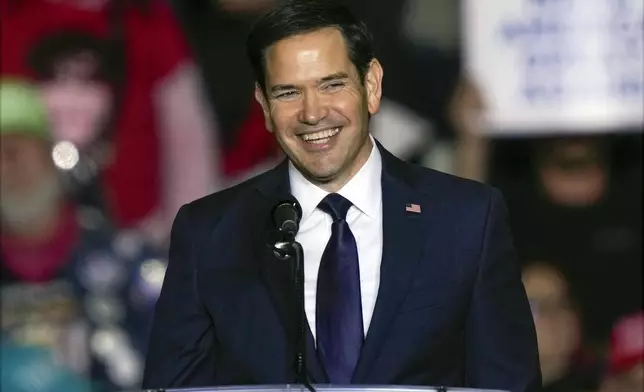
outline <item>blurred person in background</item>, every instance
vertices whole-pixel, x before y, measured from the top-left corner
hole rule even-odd
[[[584,337],[588,343],[600,347],[607,341],[612,325],[618,318],[642,308],[642,184],[636,173],[642,168],[638,157],[627,156],[618,149],[614,138],[602,135],[595,136],[580,135],[538,139],[524,142],[526,149],[517,148],[520,142],[508,143],[508,150],[495,149],[494,154],[516,155],[516,161],[508,160],[494,162],[497,172],[502,164],[504,171],[517,173],[504,177],[498,175],[490,181],[502,190],[507,198],[516,246],[523,260],[534,259],[536,254],[547,254],[565,274],[573,290],[578,294],[580,309],[584,321]]]
[[[24,81],[3,79],[0,85],[0,274],[2,337],[4,344],[46,347],[61,366],[109,391],[135,387],[139,383],[149,321],[158,295],[165,270],[165,262],[133,232],[115,232],[104,225],[104,219],[92,214],[69,198],[64,189],[60,173],[52,160],[52,139],[50,135],[46,108],[36,87]],[[2,374],[7,370],[3,361]]]
[[[264,11],[275,4],[279,0],[196,0],[190,1],[170,0],[200,62],[203,66],[205,79],[214,106],[217,110],[220,137],[223,145],[229,147],[234,145],[241,130],[248,118],[253,116],[256,103],[253,97],[254,87],[252,70],[246,59],[245,46],[246,37],[254,20]],[[263,131],[263,119],[258,125]]]
[[[479,88],[469,76],[462,74],[449,98],[447,106],[447,116],[455,133],[453,143],[445,147],[447,154],[450,158],[448,164],[449,171],[461,177],[481,182],[488,182],[489,168],[490,142],[483,132],[481,118],[487,108]]]
[[[204,70],[204,78],[212,106],[217,109],[218,137],[221,142],[222,158],[221,173],[226,186],[234,185],[276,164],[283,156],[275,140],[265,129],[262,109],[253,97],[254,87],[252,70],[246,59],[245,46],[246,36],[254,19],[278,0],[197,0],[191,1],[171,0],[172,4],[195,53]]]
[[[616,323],[612,333],[611,342],[609,353],[609,362],[608,371],[602,384],[600,392],[639,392],[644,391],[644,312],[639,312],[622,318]]]
[[[0,72],[5,75],[36,77],[47,86],[43,86],[52,114],[53,129],[96,125],[90,117],[105,113],[105,102],[116,103],[110,110],[114,117],[107,119],[111,127],[107,157],[101,157],[105,164],[102,182],[109,213],[119,227],[137,227],[159,244],[165,244],[172,220],[180,205],[219,188],[219,160],[214,116],[206,106],[201,93],[200,76],[170,9],[160,0],[1,0],[3,18],[0,36],[2,51]],[[77,52],[63,53],[43,58],[54,61],[55,73],[48,64],[37,63],[42,57],[33,55],[35,51],[55,53],[51,46],[64,46],[59,41],[71,34],[103,40],[111,60],[106,64],[94,64],[95,70],[87,70],[90,64],[104,58],[92,58],[93,53]],[[106,69],[114,77],[108,89],[104,78]],[[42,69],[50,69],[43,79]]]
[[[501,189],[506,197],[516,246],[522,260],[532,260],[545,253],[565,273],[571,287],[578,293],[579,309],[584,319],[583,332],[585,343],[601,348],[607,339],[613,322],[620,316],[641,308],[642,304],[642,228],[641,135],[589,135],[585,134],[530,138],[493,138],[486,136],[481,119],[486,105],[476,84],[464,75],[453,94],[449,109],[449,115],[457,133],[457,138],[453,150],[453,172],[459,176],[489,183]]]
[[[566,279],[562,273],[552,264],[544,262],[531,262],[524,267],[523,274],[523,280],[532,310],[536,328],[542,377],[544,386],[543,392],[571,392],[594,391],[597,384],[597,378],[598,363],[585,353],[582,344],[582,321],[578,313]]]
[[[31,49],[28,61],[37,81],[47,109],[52,139],[63,142],[58,147],[64,147],[66,143],[71,143],[60,152],[65,156],[79,155],[78,161],[66,163],[56,162],[65,165],[67,188],[79,203],[97,208],[103,212],[109,212],[101,193],[100,169],[109,164],[110,149],[118,106],[116,90],[124,71],[110,49],[108,41],[91,35],[73,31],[61,31],[44,37]]]
[[[596,205],[608,194],[609,182],[609,173],[608,169],[610,156],[606,147],[606,141],[600,138],[582,137],[563,138],[548,140],[537,144],[536,150],[537,174],[544,195],[551,203],[565,207],[580,208]]]

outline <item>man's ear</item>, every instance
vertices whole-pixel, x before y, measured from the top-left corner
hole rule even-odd
[[[268,101],[261,86],[257,82],[255,85],[255,90],[254,95],[257,102],[261,105],[263,112],[265,120],[265,127],[269,132],[273,133],[273,125]]]
[[[367,96],[368,110],[371,115],[375,115],[379,110],[380,103],[382,98],[382,86],[383,74],[384,72],[381,64],[377,59],[373,59],[365,76],[365,85]]]

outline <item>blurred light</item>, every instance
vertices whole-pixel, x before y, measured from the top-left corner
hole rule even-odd
[[[52,158],[54,162],[57,167],[63,170],[71,170],[78,164],[80,157],[79,151],[73,143],[67,141],[63,141],[58,143],[53,147],[52,154]]]
[[[125,316],[123,307],[116,299],[109,297],[90,296],[86,301],[85,305],[88,314],[91,319],[98,324],[104,324],[102,325],[118,323]]]
[[[166,270],[166,264],[159,260],[155,259],[151,259],[144,262],[140,268],[140,272],[143,279],[150,285],[154,287],[160,287],[163,282]]]
[[[77,214],[77,218],[82,228],[89,230],[95,230],[99,228],[104,222],[104,215],[99,209],[91,207],[79,207]]]
[[[135,260],[140,254],[143,247],[143,238],[133,230],[125,230],[117,234],[113,242],[113,247],[118,256],[127,260]]]
[[[132,350],[126,347],[122,347],[123,348],[115,352],[108,367],[108,373],[112,382],[113,382],[123,388],[134,387],[140,383],[143,370],[142,362]]]
[[[87,257],[81,268],[80,275],[82,284],[90,291],[103,293],[112,292],[122,287],[127,278],[126,272],[122,263],[114,258],[110,253],[100,252]]]
[[[91,339],[91,343],[90,343],[92,351],[102,357],[108,357],[112,355],[115,350],[117,350],[125,344],[125,338],[124,334],[121,330],[114,328],[110,328],[108,329],[101,329],[94,333]]]

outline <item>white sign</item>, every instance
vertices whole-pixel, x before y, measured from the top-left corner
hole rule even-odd
[[[640,128],[644,123],[644,0],[465,0],[464,14],[466,70],[480,89],[488,109],[485,115],[486,132],[494,134],[522,134],[553,132],[607,132]]]

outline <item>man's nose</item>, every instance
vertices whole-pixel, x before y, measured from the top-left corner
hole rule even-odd
[[[327,106],[324,102],[317,94],[313,93],[306,93],[303,102],[302,110],[300,112],[300,116],[299,121],[306,124],[311,125],[315,125],[325,118],[328,114],[328,110]]]

